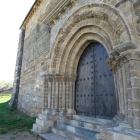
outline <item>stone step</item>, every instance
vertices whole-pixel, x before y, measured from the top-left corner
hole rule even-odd
[[[57,134],[55,134],[51,132],[43,134],[39,134],[39,133],[33,130],[31,130],[34,135],[35,136],[37,140],[69,140],[65,138],[64,138],[61,136]]]
[[[37,124],[33,124],[33,130],[39,133],[42,133],[40,134],[46,133],[51,131],[51,128],[49,127],[43,127]]]
[[[86,129],[82,127],[69,125],[70,124],[64,124],[60,126],[58,126],[58,127],[66,130],[79,135],[85,136],[89,138],[92,138],[96,140],[97,136],[98,137],[99,134],[100,133],[92,130]]]
[[[70,119],[68,123],[69,124],[73,126],[77,126],[87,128],[85,129],[93,130],[99,132],[100,132],[101,128],[103,128],[103,125],[94,123],[90,123],[85,121],[76,120],[72,119]]]
[[[52,128],[52,132],[58,135],[62,135],[61,136],[68,139],[69,140],[97,140],[95,139],[94,139],[84,136],[77,134],[66,130],[66,129],[54,127]]]
[[[41,119],[37,118],[36,120],[36,124],[41,126],[44,127],[49,127],[54,126],[54,121],[45,121]]]
[[[91,123],[98,124],[99,125],[103,125],[101,126],[112,123],[113,120],[106,119],[98,118],[91,117],[87,116],[77,115],[73,115],[73,119],[75,120],[84,121]]]

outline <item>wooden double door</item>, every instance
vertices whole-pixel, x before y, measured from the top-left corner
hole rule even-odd
[[[117,107],[115,90],[114,79],[113,73],[109,70],[109,66],[106,62],[108,59],[108,54],[106,50],[102,44],[94,42],[89,45],[85,50],[82,55],[79,61],[77,72],[76,89],[75,107],[77,115],[83,115],[96,117],[101,118],[108,118],[108,119],[112,118],[116,115],[117,111]]]

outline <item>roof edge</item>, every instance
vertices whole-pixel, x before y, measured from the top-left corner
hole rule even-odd
[[[33,4],[25,18],[21,25],[19,29],[20,29],[24,26],[26,26],[26,25],[29,21],[35,12],[37,7],[40,6],[40,5],[43,0],[36,0]]]

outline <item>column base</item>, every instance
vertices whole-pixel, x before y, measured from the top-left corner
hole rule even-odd
[[[52,115],[58,115],[59,113],[59,109],[55,109],[52,111]]]
[[[129,125],[128,121],[125,120],[123,121],[120,123],[119,122],[119,126],[124,127],[131,128],[130,123]]]
[[[119,121],[123,121],[125,118],[125,116],[121,113],[119,113],[115,116],[114,116],[113,120]]]
[[[67,114],[67,110],[66,109],[62,109],[60,113],[58,114],[61,115],[66,115]]]
[[[68,109],[67,113],[71,115],[75,115],[76,113],[77,112],[73,109]]]
[[[53,109],[50,108],[46,109],[44,112],[43,110],[43,114],[50,115],[52,115],[52,110]]]

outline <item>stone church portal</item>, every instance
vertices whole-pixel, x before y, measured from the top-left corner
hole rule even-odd
[[[20,28],[21,32],[19,39],[16,65],[15,70],[14,85],[12,97],[9,103],[11,109],[17,109],[28,114],[28,115],[37,117],[32,130],[37,136],[41,137],[40,133],[47,133],[52,132],[65,138],[72,140],[78,139],[83,140],[93,139],[100,140],[114,140],[118,139],[125,140],[140,140],[140,4],[139,0],[36,0],[27,15]]]

